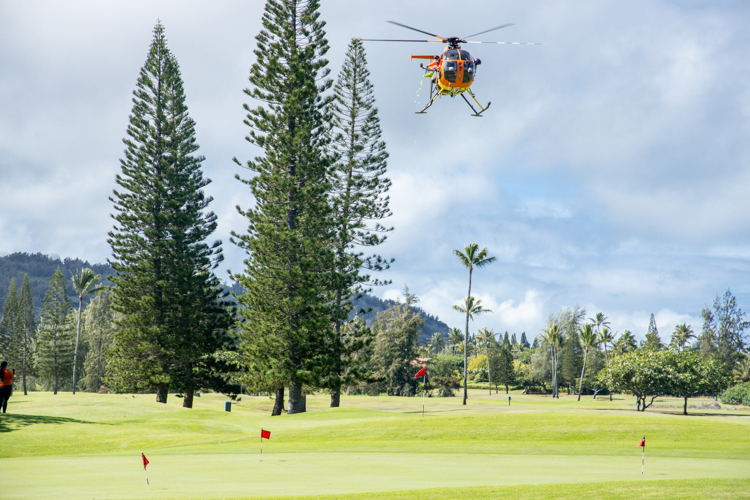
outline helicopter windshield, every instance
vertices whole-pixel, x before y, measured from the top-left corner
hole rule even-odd
[[[458,65],[456,61],[446,61],[444,65],[443,76],[447,81],[455,83],[456,81]]]
[[[449,49],[444,52],[444,59],[449,60],[458,60],[460,51],[455,49]]]
[[[448,61],[451,60],[458,60],[471,61],[472,57],[468,51],[460,49],[449,49],[444,52],[444,59]]]

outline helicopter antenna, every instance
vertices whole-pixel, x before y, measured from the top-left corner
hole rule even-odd
[[[483,31],[462,37],[463,38],[468,38],[476,36],[507,27],[512,26],[515,24],[513,23],[506,23]]]

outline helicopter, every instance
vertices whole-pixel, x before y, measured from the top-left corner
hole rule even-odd
[[[422,59],[431,61],[425,65],[423,62],[420,66],[425,72],[424,76],[430,79],[430,94],[427,104],[416,114],[424,114],[435,102],[441,96],[455,97],[460,95],[473,112],[471,116],[478,117],[491,106],[491,101],[486,106],[482,106],[470,88],[476,77],[477,68],[481,63],[480,59],[472,57],[468,51],[462,48],[461,44],[535,45],[543,45],[538,42],[499,42],[470,40],[466,39],[511,26],[514,23],[507,23],[463,37],[445,37],[394,21],[386,21],[392,24],[428,35],[438,40],[394,39],[388,39],[360,38],[363,41],[406,42],[437,43],[444,43],[445,47],[440,55],[410,55],[410,59]],[[471,97],[471,101],[467,98],[466,93]]]

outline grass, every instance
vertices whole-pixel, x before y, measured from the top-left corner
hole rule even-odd
[[[308,397],[309,413],[270,417],[271,399],[246,397],[229,413],[223,412],[223,397],[214,394],[196,398],[194,410],[180,408],[181,400],[172,396],[167,406],[154,403],[154,395],[15,394],[9,405],[10,414],[0,415],[2,499],[91,498],[253,498],[261,496],[312,495],[321,498],[552,498],[743,498],[750,489],[750,411],[696,410],[702,414],[688,417],[676,414],[679,400],[663,399],[645,413],[633,412],[631,398],[584,400],[513,394],[510,407],[504,394],[490,397],[483,391],[472,391],[466,408],[458,398],[433,399],[345,396],[342,409],[329,409],[326,395]],[[648,438],[646,474],[640,475],[641,456],[637,443],[642,434]],[[150,458],[151,488],[146,487],[139,457],[141,450]],[[264,442],[264,457],[259,456],[259,428],[271,429],[272,440]]]

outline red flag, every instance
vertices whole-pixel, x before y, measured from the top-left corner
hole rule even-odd
[[[267,430],[261,429],[261,439],[265,438],[266,439],[270,439],[271,435],[271,431]]]
[[[638,446],[641,447],[645,447],[646,444],[646,440],[645,435],[640,441]]]
[[[144,469],[145,471],[148,464],[149,464],[149,460],[147,459],[143,453],[142,454],[142,460]]]
[[[414,376],[416,378],[422,377],[426,376],[426,367],[422,367]]]

